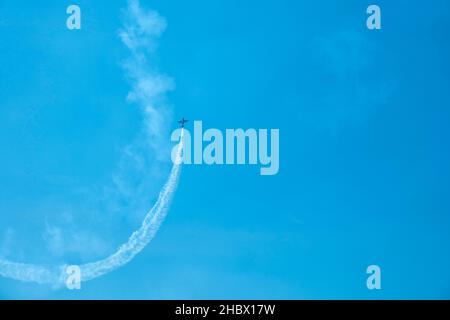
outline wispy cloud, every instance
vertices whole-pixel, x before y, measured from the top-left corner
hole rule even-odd
[[[144,123],[148,141],[155,151],[160,151],[162,146],[161,143],[162,138],[170,112],[167,107],[165,94],[176,87],[172,78],[159,72],[151,62],[152,55],[157,45],[157,40],[166,28],[167,24],[164,18],[160,16],[158,12],[141,8],[138,0],[129,0],[127,9],[124,13],[124,27],[119,31],[119,36],[122,41],[131,52],[130,58],[125,61],[123,65],[127,76],[132,85],[132,89],[128,95],[128,101],[139,105],[144,113]]]
[[[55,225],[51,225],[47,223],[44,235],[44,239],[47,244],[49,252],[54,256],[59,258],[64,256],[65,254],[69,253],[84,259],[93,258],[101,254],[106,254],[111,247],[100,237],[91,231],[87,230],[79,230],[81,229],[72,230]]]
[[[138,0],[129,0],[127,8],[122,12],[123,25],[118,34],[124,45],[129,49],[130,55],[122,64],[125,74],[131,86],[127,99],[131,106],[139,106],[143,116],[142,131],[138,134],[133,142],[124,148],[116,170],[112,176],[112,184],[105,187],[103,191],[104,202],[108,204],[110,210],[118,212],[123,211],[142,212],[148,205],[148,195],[157,191],[157,186],[163,177],[161,168],[165,166],[170,158],[170,145],[167,144],[172,116],[171,108],[167,102],[166,94],[175,88],[175,83],[172,78],[160,72],[154,62],[158,40],[167,27],[166,21],[157,11],[142,8]]]

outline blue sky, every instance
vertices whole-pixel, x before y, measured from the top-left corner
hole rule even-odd
[[[172,78],[177,87],[166,93],[162,106],[166,111],[160,149],[147,148],[140,105],[126,99],[133,86],[124,66],[131,53],[119,39],[126,1],[110,1],[106,4],[78,1],[82,11],[82,31],[71,31],[66,28],[66,8],[72,1],[47,1],[31,2],[0,0],[0,256],[9,260],[47,265],[82,263],[102,258],[113,252],[138,227],[170,171],[170,132],[179,117],[201,120],[206,128],[280,128],[280,172],[274,176],[260,176],[257,166],[185,166],[168,218],[151,244],[126,267],[87,283],[77,292],[0,278],[0,298],[145,299],[259,298],[263,299],[394,298],[450,298],[450,206],[449,195],[450,47],[447,34],[450,12],[448,1],[375,1],[382,9],[382,30],[371,31],[366,28],[366,8],[371,3],[364,1],[224,1],[141,1],[142,6],[158,11],[167,21],[167,28],[158,41],[158,49],[147,58],[154,71]],[[382,291],[371,291],[366,288],[366,268],[375,263],[382,269]],[[127,146],[144,153],[141,167],[124,155]]]

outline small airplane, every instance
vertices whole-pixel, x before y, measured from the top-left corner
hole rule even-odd
[[[182,119],[177,122],[179,123],[181,128],[184,128],[186,122],[187,123],[188,121],[190,120],[188,120],[183,117]]]

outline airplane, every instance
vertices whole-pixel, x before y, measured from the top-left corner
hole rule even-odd
[[[183,117],[182,119],[177,122],[180,124],[181,128],[184,128],[186,122],[187,123],[188,121],[190,120],[188,120]]]

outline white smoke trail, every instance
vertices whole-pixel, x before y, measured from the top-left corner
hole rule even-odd
[[[35,282],[41,284],[48,284],[57,285],[61,283],[65,278],[60,278],[60,274],[62,274],[62,269],[60,266],[59,270],[53,271],[53,272],[48,268],[30,264],[18,263],[0,259],[0,274],[1,276],[9,278],[26,282]]]
[[[145,11],[141,9],[138,0],[129,0],[126,12],[126,19],[124,27],[119,34],[120,38],[131,52],[131,58],[125,63],[125,69],[133,84],[133,88],[128,97],[130,101],[137,102],[143,109],[145,118],[144,120],[150,145],[154,150],[162,147],[158,144],[161,140],[163,121],[167,111],[160,106],[164,93],[174,87],[171,79],[156,72],[147,66],[145,53],[153,50],[155,38],[163,32],[166,26],[165,20],[155,11]],[[182,130],[176,158],[167,181],[163,187],[155,204],[146,215],[140,228],[131,235],[126,243],[120,246],[118,250],[105,259],[81,265],[81,281],[88,281],[112,271],[124,265],[130,261],[153,239],[165,218],[178,183],[181,170],[181,157],[183,145],[183,130]],[[31,264],[19,263],[0,259],[0,276],[6,277],[26,282],[35,282],[41,284],[49,284],[57,287],[63,285],[67,276],[66,271],[67,265],[51,268]]]
[[[146,215],[140,228],[131,235],[126,243],[120,246],[118,250],[105,259],[95,262],[85,264],[80,266],[81,272],[81,281],[88,281],[110,272],[124,265],[130,261],[153,239],[167,215],[170,204],[177,186],[181,171],[182,161],[181,161],[183,145],[183,129],[177,151],[176,160],[173,165],[169,178],[163,187],[155,204]],[[26,282],[34,282],[42,284],[50,284],[55,286],[62,285],[66,278],[66,265],[62,265],[54,270],[41,266],[29,264],[18,263],[0,259],[0,275],[6,277]]]
[[[168,180],[162,189],[156,202],[152,208],[147,214],[144,219],[141,227],[131,235],[127,243],[121,246],[117,252],[102,260],[92,263],[85,264],[81,266],[82,280],[87,281],[107,273],[127,263],[149,243],[153,238],[167,215],[169,206],[177,186],[181,170],[181,157],[183,145],[183,130],[182,130],[175,163],[172,168],[171,173]]]
[[[145,131],[147,140],[153,150],[158,154],[162,154],[161,150],[167,146],[161,144],[162,138],[166,123],[166,119],[169,114],[164,102],[166,92],[174,89],[175,85],[173,80],[169,77],[157,71],[153,65],[149,64],[148,59],[155,50],[156,44],[158,38],[166,28],[167,24],[164,18],[159,15],[156,11],[142,9],[138,0],[129,0],[127,9],[124,16],[124,24],[119,33],[119,36],[123,43],[129,50],[131,55],[125,62],[123,66],[132,85],[132,89],[128,95],[128,100],[137,104],[140,106],[144,115]]]

